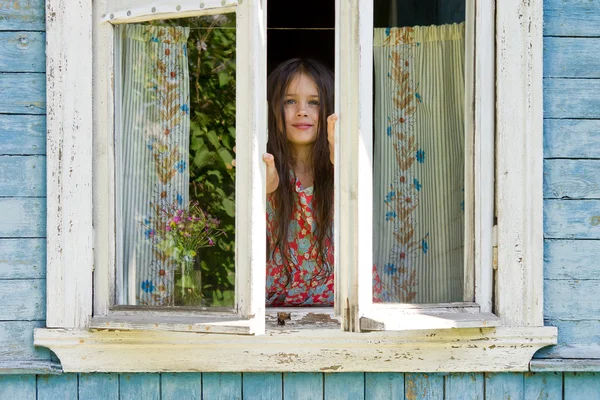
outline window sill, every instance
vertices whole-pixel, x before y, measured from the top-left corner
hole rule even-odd
[[[13,361],[0,361],[0,375],[9,375],[16,374],[20,375],[25,374],[34,374],[53,375],[62,373],[61,365],[55,362],[49,361],[20,361],[17,360]]]
[[[499,328],[356,333],[328,329],[314,330],[270,330],[263,336],[219,335],[187,332],[94,330],[35,329],[34,345],[48,347],[58,356],[65,372],[180,372],[191,371],[232,372],[293,372],[436,372],[528,371],[533,354],[542,347],[556,343],[557,331],[556,327],[497,327]]]
[[[531,371],[538,372],[598,372],[600,371],[600,359],[533,359],[530,364]]]

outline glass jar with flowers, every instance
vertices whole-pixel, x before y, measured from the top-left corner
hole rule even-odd
[[[178,306],[202,306],[202,274],[197,258],[199,249],[206,247],[214,246],[216,238],[224,234],[223,230],[219,229],[219,221],[204,211],[197,202],[190,202],[185,209],[175,205],[169,205],[161,209],[162,219],[156,230],[157,241],[156,245],[157,249],[170,258],[175,265],[174,271],[174,282],[173,305]]]

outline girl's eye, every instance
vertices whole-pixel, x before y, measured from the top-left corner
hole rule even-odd
[[[286,99],[288,100],[285,100],[284,104],[286,105],[291,104],[295,104],[295,100],[291,99]]]
[[[318,100],[313,100],[309,101],[309,103],[310,105],[319,106],[320,104]]]

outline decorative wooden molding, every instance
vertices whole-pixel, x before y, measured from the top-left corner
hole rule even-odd
[[[47,323],[48,327],[81,328],[87,326],[92,310],[93,231],[92,222],[92,47],[92,0],[82,0],[67,2],[59,0],[47,0],[46,5],[46,37],[47,145],[47,291]]]
[[[542,0],[533,0],[525,2],[518,0],[504,0],[496,2],[496,89],[497,169],[498,257],[496,296],[496,311],[506,326],[543,326],[543,117],[542,87],[543,69]]]
[[[19,375],[26,374],[41,374],[45,375],[62,373],[62,369],[59,363],[48,361],[22,361],[16,360],[14,361],[4,361],[0,362],[0,375],[11,375],[15,374]]]
[[[536,372],[551,372],[555,371],[560,372],[600,372],[600,359],[533,359],[530,363],[530,370]]]
[[[399,372],[476,372],[527,371],[532,355],[542,347],[556,343],[556,327],[537,328],[511,328],[465,329],[399,332],[354,333],[335,330],[269,331],[263,336],[216,335],[180,332],[137,331],[99,331],[51,329],[35,329],[34,345],[48,347],[59,356],[64,372],[165,372],[170,371],[253,372],[281,371],[308,372],[394,371]]]

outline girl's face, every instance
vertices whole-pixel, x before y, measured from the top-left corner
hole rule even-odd
[[[304,74],[300,74],[293,78],[286,91],[284,102],[285,124],[288,142],[299,145],[308,145],[313,144],[316,140],[318,132],[320,101],[317,87],[311,78]]]

